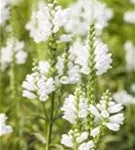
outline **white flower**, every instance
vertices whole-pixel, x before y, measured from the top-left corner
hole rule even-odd
[[[33,93],[27,90],[23,90],[23,92],[22,96],[27,98],[30,99],[34,99],[38,97]]]
[[[77,101],[75,96],[73,95],[69,95],[69,97],[65,99],[65,101],[62,108],[60,109],[64,111],[64,113],[63,118],[67,120],[72,124],[75,123],[77,117],[82,118],[82,119],[86,117],[87,115],[86,102],[85,98],[81,97],[83,98],[80,98],[78,102]],[[78,111],[77,105],[79,105],[79,109]]]
[[[108,21],[112,18],[113,14],[112,10],[107,8],[105,4],[100,2],[96,0],[94,2],[87,0],[79,0],[74,3],[73,3],[69,6],[70,18],[68,22],[65,26],[65,29],[69,32],[74,33],[72,34],[77,35],[86,36],[87,34],[89,29],[89,25],[93,19],[95,20],[96,24],[96,28],[98,31],[99,34],[105,26],[106,27],[108,25]]]
[[[125,12],[124,17],[124,21],[131,24],[135,24],[135,11],[134,10],[130,10],[130,11]]]
[[[119,92],[118,92],[113,95],[114,100],[119,103],[122,103],[124,105],[135,104],[135,97],[134,97],[131,95],[126,92],[128,91],[123,90]]]
[[[81,143],[88,138],[88,132],[82,132],[80,136],[76,139],[77,143]]]
[[[135,70],[135,47],[131,41],[127,41],[124,46],[125,48],[126,53],[125,57],[126,61],[126,70],[129,72],[133,70]]]
[[[51,10],[53,6],[49,7],[50,5],[49,3],[48,5],[43,2],[39,2],[37,9],[32,12],[31,20],[27,23],[26,28],[26,29],[30,31],[30,36],[33,38],[36,43],[47,41],[50,36],[51,36],[53,32],[55,33],[59,31],[60,28],[64,26],[67,21],[68,17],[68,13],[67,9],[63,10],[62,9],[60,6],[55,6],[53,10]]]
[[[89,110],[94,116],[99,117],[100,115],[98,110],[95,106],[91,104],[89,108]]]
[[[43,74],[47,74],[50,68],[50,64],[46,61],[40,61],[39,64],[39,69],[42,75]]]
[[[106,123],[107,128],[113,131],[118,131],[120,129],[120,125],[115,123]]]
[[[69,97],[65,99],[65,101],[63,107],[60,109],[64,111],[64,115],[63,118],[67,120],[71,123],[73,124],[75,122],[76,116],[76,111],[75,104],[76,106],[75,96],[73,95],[69,95]]]
[[[11,133],[13,130],[11,126],[5,124],[5,122],[7,119],[6,115],[4,114],[0,114],[0,136],[2,136],[6,134]]]
[[[102,42],[97,41],[95,44],[95,65],[96,73],[97,75],[101,75],[106,72],[107,72],[107,70],[111,68],[112,58],[111,59],[111,54],[107,52],[109,52],[107,45],[102,43]]]
[[[49,8],[47,7],[45,3],[40,1],[36,10],[33,11],[32,14],[30,22],[29,21],[26,25],[26,29],[30,31],[30,35],[34,40],[34,41],[38,43],[44,41],[48,40],[49,37],[52,33],[52,25],[50,21],[49,20],[51,17],[49,12]]]
[[[67,23],[68,19],[69,13],[68,9],[62,10],[60,6],[58,6],[55,8],[56,10],[53,20],[52,19],[53,25],[55,25],[53,32],[55,33],[59,31],[57,30],[61,29],[59,28],[62,27]]]
[[[78,83],[79,80],[80,82],[80,73],[79,66],[75,65],[70,61],[69,61],[67,65],[68,71],[67,69],[65,73],[64,71],[64,67],[65,69],[64,62],[64,57],[62,56],[58,56],[57,61],[58,59],[56,66],[56,68],[58,72],[58,76],[60,79],[61,84],[74,84]]]
[[[95,146],[93,141],[92,140],[86,143],[82,143],[79,147],[78,150],[93,150],[91,149],[95,147],[93,146]]]
[[[88,75],[90,73],[90,69],[88,65],[89,56],[89,52],[88,43],[87,45],[83,45],[80,41],[76,41],[70,49],[70,57],[71,61],[74,61],[74,63],[80,66],[80,73],[84,73],[82,74]],[[111,56],[111,52],[110,54],[107,46],[107,45],[99,41],[96,41],[95,44],[95,52],[94,50],[95,56],[95,67],[96,73],[97,75],[101,75],[106,72],[107,72],[107,70],[111,68],[112,59]]]
[[[62,136],[61,143],[62,144],[68,147],[72,147],[73,146],[72,137],[70,134],[70,131],[67,136],[67,134],[63,134]]]
[[[12,37],[8,39],[6,43],[6,46],[1,48],[1,59],[2,69],[4,69],[9,65],[12,63],[13,59],[13,55],[15,55],[15,60],[17,64],[24,64],[26,62],[27,54],[27,53],[23,51],[24,46],[25,46],[23,41],[19,41],[17,38],[13,37]]]
[[[90,134],[92,137],[96,137],[100,132],[100,127],[97,127],[91,130],[91,134]]]
[[[101,120],[102,125],[104,125],[108,128],[113,131],[118,131],[120,127],[121,124],[122,126],[124,119],[124,115],[121,113],[120,112],[123,108],[122,104],[116,104],[116,103],[112,101],[108,102],[103,100],[103,96],[102,99],[98,105],[97,103],[97,106],[92,105],[92,103],[89,107],[89,110],[92,115],[95,116],[95,120]],[[90,133],[93,135],[94,135],[94,133]],[[98,127],[97,130],[98,132]],[[92,132],[94,132],[93,130]]]
[[[112,113],[116,113],[122,110],[123,108],[122,104],[116,104],[114,105],[109,107],[109,112]]]
[[[22,87],[24,88],[23,95],[25,97],[29,99],[34,99],[38,97],[40,101],[46,101],[48,98],[50,93],[51,94],[54,90],[55,92],[55,82],[53,78],[52,77],[48,78],[45,77],[46,75],[49,71],[50,66],[48,62],[44,62],[42,61],[38,63],[37,70],[39,72],[35,72],[35,70],[33,73],[26,76],[26,80],[23,82]]]

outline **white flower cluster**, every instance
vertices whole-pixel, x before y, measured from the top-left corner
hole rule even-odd
[[[61,10],[63,9],[59,6],[53,6],[56,4],[45,4],[45,3],[40,1],[37,7],[37,9],[32,12],[31,20],[27,23],[26,28],[26,29],[30,31],[30,35],[34,40],[34,41],[38,43],[41,42],[47,41],[50,36],[51,35],[58,32],[60,28],[64,26],[68,19],[68,11],[67,9]]]
[[[11,5],[12,5],[18,2],[19,1],[21,0],[0,0],[0,26],[4,26],[5,22],[9,19],[10,15],[10,9]]]
[[[86,132],[78,133],[78,132],[77,130],[73,131],[75,130],[71,130],[67,133],[69,134],[63,134],[62,137],[61,144],[62,144],[68,147],[76,148],[77,146],[78,145],[79,145],[77,149],[75,150],[92,150],[95,146],[93,141],[92,140],[88,141],[87,138],[88,140],[88,133]]]
[[[89,108],[90,113],[94,116],[95,116],[95,121],[98,122],[96,121],[100,121],[103,123],[101,124],[105,126],[109,129],[113,131],[118,131],[120,129],[120,125],[124,124],[123,123],[124,117],[123,113],[120,112],[123,108],[122,104],[116,104],[116,103],[112,101],[108,102],[102,98],[100,102],[101,103],[96,104],[96,106],[91,104]]]
[[[68,60],[65,60],[64,55],[60,56],[58,56],[57,61],[56,68],[58,72],[58,76],[61,84],[75,84],[79,82],[82,74],[87,75],[90,73],[90,69],[88,65],[89,54],[89,50],[88,45],[84,45],[78,40],[73,43],[73,45],[69,48],[68,55]],[[107,72],[108,69],[111,68],[112,59],[111,56],[111,52],[110,54],[107,45],[102,43],[102,42],[97,41],[96,43],[95,41],[95,67],[96,73],[97,75],[101,75],[106,72]],[[66,66],[65,65],[65,61],[68,61],[67,66]],[[64,73],[65,68],[66,67],[66,73],[65,71]]]
[[[53,78],[52,77],[48,78],[46,76],[50,68],[50,66],[48,62],[46,62],[40,61],[36,67],[36,70],[35,68],[32,74],[28,74],[26,77],[26,81],[23,82],[22,87],[24,88],[23,93],[23,97],[25,97],[29,99],[34,99],[38,98],[40,101],[44,101],[48,100],[49,96],[49,94],[51,94],[54,90],[55,92],[55,82]]]
[[[79,0],[69,6],[70,14],[70,18],[68,22],[65,26],[65,29],[69,32],[70,32],[75,35],[83,35],[81,36],[87,35],[89,29],[89,25],[94,18],[95,21],[96,28],[99,32],[103,31],[101,30],[108,25],[108,21],[112,18],[113,14],[112,10],[108,8],[107,7],[105,4],[100,2],[96,0],[92,1],[86,0]]]
[[[125,55],[126,63],[126,70],[130,72],[130,71],[135,70],[135,47],[131,41],[127,41],[124,46],[126,51],[126,57]]]
[[[109,52],[107,45],[99,41],[96,41],[95,44],[95,52],[94,50],[95,56],[95,67],[96,73],[97,75],[101,75],[106,72],[107,72],[107,70],[111,68],[112,58],[111,59],[111,54]],[[81,43],[75,42],[73,46],[70,51],[71,55],[71,59],[75,59],[75,64],[79,65],[81,68],[80,67],[80,72],[87,75],[90,73],[90,69],[88,65],[89,53],[89,49],[87,45],[85,46],[86,45],[81,45]]]
[[[27,54],[24,50],[23,52],[24,45],[25,46],[23,41],[19,41],[17,38],[13,37],[12,37],[8,39],[6,43],[6,46],[2,47],[1,50],[1,59],[2,69],[4,69],[12,63],[14,55],[13,57],[14,54],[15,56],[16,65],[17,64],[24,64],[26,62]]]
[[[116,102],[121,103],[124,105],[135,104],[135,97],[134,97],[131,95],[126,92],[128,91],[123,90],[119,92],[118,92],[113,95],[113,98]]]
[[[134,10],[130,10],[126,12],[125,11],[124,17],[124,21],[131,24],[135,24],[135,11]]]
[[[78,98],[77,97],[73,95],[69,95],[69,97],[65,99],[65,101],[62,108],[61,109],[63,112],[63,118],[68,121],[72,124],[74,125],[74,129],[69,131],[68,134],[63,134],[62,137],[61,143],[66,146],[69,147],[76,148],[77,150],[81,150],[85,149],[90,150],[93,148],[95,143],[93,142],[96,137],[101,133],[102,127],[105,127],[112,131],[117,131],[120,129],[120,125],[122,125],[124,120],[124,116],[122,112],[121,112],[123,108],[122,104],[118,104],[113,101],[111,97],[107,95],[108,91],[101,97],[101,98],[100,102],[94,105],[95,104],[89,104],[87,103],[87,99],[83,96],[79,95],[81,96]],[[78,128],[75,127],[79,125],[77,121],[81,122],[80,126],[84,125],[86,128],[86,121],[88,118],[89,114],[93,115],[93,120],[89,120],[95,123],[93,125],[91,130],[89,134],[89,131],[87,129],[83,128],[83,130],[78,127]],[[88,135],[92,136],[90,137],[92,138],[88,138]],[[88,140],[91,139],[90,141]]]
[[[63,107],[61,109],[64,113],[63,118],[67,120],[72,124],[74,124],[77,118],[78,117],[84,119],[82,118],[86,118],[87,114],[87,110],[86,99],[85,97],[81,97],[79,100],[79,104],[78,101],[77,102],[76,97],[73,95],[69,95],[69,97],[65,99],[65,101]],[[77,106],[78,104],[78,108]]]
[[[74,64],[72,61],[69,61],[67,65],[67,69],[65,74],[64,71],[65,67],[64,65],[64,61],[65,61],[63,56],[59,56],[58,59],[56,66],[56,68],[58,71],[60,82],[62,84],[75,84],[79,82],[80,80],[80,73],[79,66],[75,65]]]
[[[1,115],[0,113],[0,136],[2,136],[6,134],[11,133],[13,130],[11,126],[5,124],[6,119],[7,121],[7,116],[6,115],[2,113]]]

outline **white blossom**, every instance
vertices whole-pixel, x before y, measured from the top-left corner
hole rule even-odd
[[[114,94],[113,97],[116,102],[121,103],[124,105],[135,104],[135,97],[134,97],[131,95],[126,92],[128,91],[123,90],[121,91],[120,91]]]
[[[68,147],[72,147],[73,146],[72,137],[71,133],[69,132],[67,136],[67,134],[63,134],[62,136],[61,143],[62,144]]]
[[[97,75],[101,75],[106,72],[107,72],[107,70],[111,68],[112,59],[111,56],[111,52],[110,54],[108,48],[106,44],[102,44],[104,43],[98,41],[97,43],[96,41],[95,47],[96,45],[95,50],[95,65],[96,73]]]
[[[82,132],[79,137],[77,137],[76,141],[77,143],[81,143],[85,141],[87,139],[89,134],[87,133],[89,132],[84,131],[86,132]]]
[[[78,83],[79,80],[80,82],[80,73],[79,66],[73,64],[72,61],[69,61],[68,65],[67,63],[67,69],[69,70],[66,70],[66,74],[64,74],[64,66],[65,68],[64,63],[64,57],[62,56],[58,56],[57,61],[56,68],[58,72],[58,75],[60,79],[61,84],[74,84]]]
[[[91,134],[90,134],[92,137],[96,137],[100,132],[100,127],[97,127],[91,130]]]
[[[79,147],[78,150],[93,150],[91,149],[95,147],[93,146],[95,146],[93,141],[92,140],[86,143],[82,143]]]
[[[110,54],[107,46],[107,45],[99,41],[96,41],[95,44],[95,52],[94,50],[95,56],[95,67],[96,73],[97,75],[101,75],[106,72],[107,72],[107,70],[111,68],[112,59],[111,56],[111,52]],[[71,60],[75,62],[75,64],[79,65],[80,67],[80,72],[86,75],[88,75],[90,73],[90,69],[88,65],[89,54],[89,50],[88,45],[82,45],[81,42],[77,41],[73,44],[73,45],[70,50],[70,53],[71,57],[70,55]]]
[[[2,113],[1,115],[0,113],[0,136],[1,136],[11,133],[13,130],[11,126],[5,124],[6,120],[7,120],[7,116],[6,115]]]
[[[17,38],[13,37],[12,37],[8,39],[5,46],[1,48],[1,60],[2,68],[3,70],[12,63],[13,59],[13,55],[15,55],[15,58],[16,64],[24,64],[26,62],[27,54],[23,49],[24,49],[24,45],[25,46],[23,41],[19,41]]]
[[[98,31],[99,34],[105,26],[106,27],[108,25],[108,21],[112,18],[113,14],[112,10],[106,7],[105,3],[102,3],[96,0],[93,2],[94,1],[84,0],[79,0],[77,1],[73,3],[69,6],[70,18],[68,22],[65,26],[65,29],[69,32],[70,32],[75,35],[80,35],[84,36],[88,33],[89,27],[89,25],[93,19],[95,20],[96,24],[96,28]]]
[[[114,102],[113,101],[107,102],[103,100],[101,100],[100,103],[99,103],[95,106],[92,104],[90,105],[89,110],[94,117],[95,115],[95,120],[97,120],[97,119],[102,121],[102,125],[104,125],[109,129],[113,131],[118,131],[120,127],[120,125],[122,125],[124,120],[124,116],[123,113],[120,113],[123,108],[124,107],[120,104],[117,104]],[[93,133],[90,134],[94,135]]]
[[[55,82],[53,78],[52,77],[48,78],[45,77],[49,71],[50,67],[49,63],[47,62],[40,61],[38,64],[37,69],[37,71],[35,71],[31,74],[29,74],[26,76],[26,80],[23,82],[22,87],[24,88],[23,92],[23,96],[29,99],[34,99],[39,98],[40,101],[46,101],[48,98],[49,94],[51,94],[54,90],[55,92]]]
[[[48,5],[43,2],[39,2],[38,6],[35,11],[34,9],[32,13],[31,19],[26,25],[26,29],[30,31],[30,35],[34,40],[34,41],[38,43],[41,42],[47,41],[50,36],[54,33],[58,32],[60,28],[64,26],[64,25],[67,21],[68,17],[68,11],[67,9],[63,10],[60,6],[55,6],[52,11],[52,8],[53,6],[49,4]]]
[[[75,96],[73,95],[69,95],[68,98],[66,98],[64,103],[61,109],[63,112],[64,110],[64,113],[63,118],[67,120],[72,124],[75,123],[75,122],[77,118],[78,117],[83,119],[84,118],[87,116],[87,110],[86,101],[84,97],[80,98],[78,102],[77,101]],[[78,105],[79,105],[79,109],[78,111],[77,106]],[[79,104],[78,103],[79,101]]]

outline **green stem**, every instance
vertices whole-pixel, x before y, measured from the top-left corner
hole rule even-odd
[[[50,118],[48,126],[48,130],[47,139],[46,150],[50,150],[50,146],[52,138],[52,133],[53,123],[54,109],[55,93],[52,93],[51,100],[51,107]]]

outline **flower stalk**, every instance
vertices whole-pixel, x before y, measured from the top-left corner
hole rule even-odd
[[[95,59],[95,55],[94,50],[95,52],[95,45],[94,47],[95,41],[95,29],[94,24],[93,22],[90,26],[89,35],[88,33],[88,38],[89,54],[88,65],[90,69],[90,72],[87,78],[88,78],[87,91],[87,102],[88,106],[90,104],[94,104],[95,102],[96,97],[95,96],[96,79],[95,61],[94,61]],[[92,129],[92,116],[90,113],[88,116],[87,126],[88,130],[91,130]],[[90,119],[91,121],[89,121]]]

